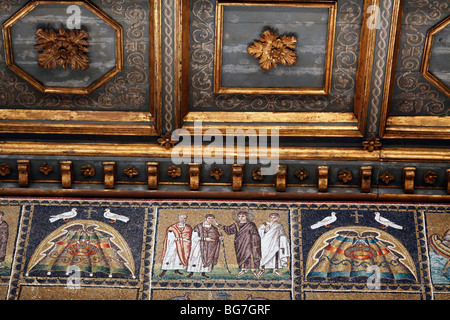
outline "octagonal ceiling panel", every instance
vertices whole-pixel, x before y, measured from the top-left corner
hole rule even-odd
[[[450,17],[449,17],[431,29],[428,33],[422,66],[422,73],[425,78],[432,83],[443,92],[450,97],[450,67],[448,63],[450,59],[449,45],[450,43]]]
[[[121,71],[123,62],[122,43],[122,27],[96,7],[85,1],[73,1],[69,3],[52,1],[34,1],[25,6],[3,25],[3,31],[8,44],[5,46],[8,66],[16,73],[43,92],[50,93],[88,94],[96,89],[111,79]],[[84,70],[72,67],[64,68],[59,64],[54,68],[43,68],[37,64],[40,51],[37,47],[37,40],[36,31],[40,29],[45,31],[52,30],[57,33],[60,29],[68,33],[73,27],[73,19],[79,19],[80,30],[87,32],[86,45],[88,52],[84,53],[89,61],[88,67]],[[78,12],[68,10],[68,4],[74,5]],[[57,60],[56,52],[52,50],[53,59]],[[66,50],[67,46],[57,51]],[[69,42],[68,47],[73,45]]]

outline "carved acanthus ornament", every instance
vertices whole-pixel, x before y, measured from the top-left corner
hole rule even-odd
[[[433,184],[437,182],[438,176],[436,172],[432,171],[427,171],[424,176],[424,179],[427,184]]]
[[[172,179],[174,179],[180,176],[181,176],[181,168],[175,165],[174,165],[170,167],[169,166],[167,173]]]
[[[51,172],[53,171],[53,167],[47,164],[48,163],[44,163],[40,166],[39,171],[42,173],[47,176]]]
[[[306,179],[309,175],[309,173],[303,168],[295,172],[295,176],[302,181]]]
[[[167,150],[172,149],[176,143],[176,141],[172,141],[171,138],[171,134],[170,132],[165,135],[166,136],[162,136],[158,139],[158,143]]]
[[[129,178],[133,178],[134,176],[138,175],[138,173],[137,169],[136,169],[132,166],[128,167],[128,168],[124,170],[124,174],[128,176]]]
[[[1,164],[0,165],[0,175],[4,177],[5,176],[9,175],[11,173],[11,169],[10,165],[6,164],[8,163],[3,163]]]
[[[349,170],[344,170],[338,173],[340,174],[338,176],[339,180],[344,182],[345,184],[353,179],[352,174]]]
[[[388,171],[386,171],[380,178],[380,180],[384,182],[387,186],[393,179],[394,181],[394,176]]]
[[[260,58],[259,63],[262,69],[267,71],[277,67],[279,63],[290,66],[297,64],[298,59],[295,53],[292,49],[296,48],[298,41],[294,36],[285,36],[281,37],[277,34],[269,30],[266,30],[258,41],[253,43],[247,50],[248,54],[252,55],[256,58]]]
[[[93,177],[95,174],[95,168],[93,166],[89,165],[85,165],[81,167],[81,173],[82,173],[84,177]]]
[[[210,172],[210,176],[213,177],[218,181],[224,173],[222,169],[218,168],[216,168]]]
[[[382,145],[382,144],[378,138],[371,138],[363,142],[363,145],[364,149],[370,151],[368,152],[372,152],[379,149]]]
[[[38,66],[43,69],[56,69],[57,66],[61,66],[65,71],[70,66],[74,70],[87,70],[90,66],[88,57],[86,54],[90,50],[86,48],[89,44],[86,39],[89,38],[89,34],[83,30],[73,30],[67,31],[63,28],[60,28],[58,32],[51,29],[38,29],[35,34],[36,36],[36,49],[40,50],[38,57]]]

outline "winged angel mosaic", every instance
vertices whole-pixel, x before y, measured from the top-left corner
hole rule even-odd
[[[92,276],[96,274],[105,274],[110,277],[117,276],[122,276],[135,278],[135,268],[132,254],[125,240],[115,229],[108,225],[99,221],[77,220],[68,223],[55,230],[41,242],[32,255],[27,271],[27,275],[36,272],[46,272],[47,275],[62,273],[66,275],[75,267],[79,268],[80,272],[84,272]]]

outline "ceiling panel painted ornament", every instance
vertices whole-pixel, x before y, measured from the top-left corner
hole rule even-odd
[[[390,36],[389,47],[388,65],[384,87],[384,95],[379,133],[381,138],[389,138],[450,139],[450,99],[445,93],[446,86],[442,86],[442,80],[448,77],[447,67],[448,43],[445,25],[450,13],[450,6],[447,1],[442,2],[426,0],[422,1],[411,1],[397,2],[398,14],[393,15],[391,23],[391,33],[398,36]],[[440,80],[430,73],[430,68],[440,72]],[[438,31],[442,32],[435,44],[430,43]]]
[[[109,81],[123,70],[123,50],[122,27],[102,11],[88,2],[80,1],[32,1],[18,11],[3,24],[3,29],[6,65],[15,73],[43,93],[60,94],[90,94]],[[78,9],[77,17],[73,18],[70,7]],[[73,24],[72,19],[79,19],[79,26]],[[108,39],[107,45],[101,43],[100,39]],[[56,65],[61,65],[65,71],[57,70]],[[45,24],[51,28],[39,28]],[[68,70],[67,64],[71,64],[72,68]],[[52,13],[51,19],[48,12]]]
[[[161,55],[154,40],[157,34],[154,12],[160,7],[155,7],[155,1],[136,1],[118,6],[110,1],[99,0],[65,1],[57,0],[39,1],[35,0],[25,4],[21,1],[7,2],[0,12],[0,24],[2,24],[4,36],[0,48],[0,78],[4,80],[0,90],[1,119],[5,120],[1,127],[1,132],[14,132],[58,134],[143,135],[156,135],[160,125],[159,112],[160,107],[159,81],[148,81],[153,77]],[[58,31],[62,27],[68,34],[81,30],[90,35],[82,39],[88,43],[83,45],[89,64],[77,69],[49,68],[43,69],[38,65],[39,57],[43,58],[42,43],[36,48],[36,30],[43,29]],[[51,55],[47,55],[47,67],[53,64]],[[79,55],[79,67],[87,62]],[[43,125],[30,124],[27,120],[33,120]]]
[[[450,67],[448,63],[450,56],[448,48],[450,41],[450,16],[443,21],[428,31],[425,47],[425,50],[422,63],[421,72],[423,76],[440,90],[448,97],[450,97]]]
[[[360,137],[366,133],[367,99],[370,89],[370,79],[376,30],[362,31],[371,16],[364,13],[371,1],[342,1],[336,2],[324,1],[306,2],[302,1],[288,2],[276,1],[260,3],[252,2],[234,2],[203,0],[191,0],[189,4],[189,16],[184,16],[182,21],[190,21],[189,32],[183,35],[184,50],[181,62],[187,77],[181,80],[182,94],[189,101],[180,105],[181,120],[178,125],[191,132],[195,121],[207,122],[203,129],[241,128],[245,125],[254,128],[279,128],[281,136]],[[281,66],[268,70],[261,70],[258,61],[247,53],[247,49],[268,28],[281,35],[295,36],[299,42],[294,50],[298,58],[297,64],[290,66]],[[188,28],[182,24],[181,29]]]

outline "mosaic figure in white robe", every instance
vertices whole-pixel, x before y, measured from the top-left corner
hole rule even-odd
[[[273,273],[282,276],[283,274],[278,270],[288,266],[288,260],[290,256],[290,249],[289,240],[282,224],[278,222],[280,216],[276,213],[269,214],[269,221],[262,224],[258,229],[261,239],[261,248],[262,258],[260,264],[259,278],[266,272],[266,269],[273,269]]]

